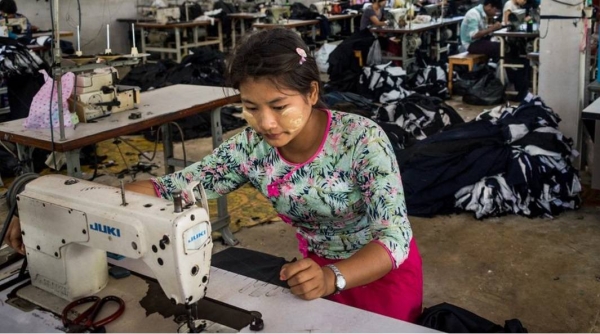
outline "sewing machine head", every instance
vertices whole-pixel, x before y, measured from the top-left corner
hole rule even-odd
[[[398,25],[399,27],[404,26],[400,23],[405,20],[406,14],[408,10],[405,8],[394,8],[388,10],[393,16],[395,22],[394,26]]]
[[[279,6],[274,6],[267,9],[267,16],[271,19],[273,23],[277,24],[278,23],[283,19],[289,18],[291,14],[290,8],[289,7]]]
[[[16,34],[21,34],[26,32],[27,30],[27,18],[23,17],[18,17],[20,18],[4,18],[0,19],[0,26],[4,26],[9,31]]]
[[[139,87],[122,86],[115,84],[118,80],[118,72],[113,67],[108,67],[77,75],[76,81],[76,88],[74,97],[75,109],[80,121],[87,122],[114,113],[134,109],[135,105],[140,103],[140,91]]]
[[[155,11],[155,18],[157,23],[164,24],[171,22],[179,22],[181,17],[181,12],[179,7],[167,7],[165,8],[156,8]]]
[[[205,296],[209,276],[212,246],[211,229],[208,212],[200,207],[182,208],[181,203],[129,192],[123,193],[117,188],[59,175],[48,175],[37,178],[26,185],[25,190],[18,195],[18,206],[31,279],[34,286],[68,300],[91,295],[104,288],[108,281],[107,251],[143,261],[153,272],[166,295],[173,303],[191,305]]]

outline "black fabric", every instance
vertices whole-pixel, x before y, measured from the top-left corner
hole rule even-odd
[[[225,65],[225,58],[222,52],[206,47],[197,48],[190,50],[194,53],[183,58],[180,64],[172,68],[165,77],[165,85],[184,84],[216,86],[224,86],[225,81],[224,77]]]
[[[311,20],[316,19],[319,14],[317,11],[312,10],[301,2],[294,2],[290,7],[290,19],[307,20]]]
[[[227,38],[229,38],[231,34],[231,20],[228,15],[237,11],[234,5],[226,2],[222,0],[219,0],[214,3],[213,10],[222,9],[222,11],[218,15],[212,16],[217,18],[221,21],[222,31],[223,35]],[[218,35],[218,27],[215,25],[209,26],[208,30],[209,34],[214,35]]]
[[[425,309],[417,321],[417,324],[444,332],[453,333],[527,333],[527,330],[518,319],[507,320],[504,327],[494,323],[482,317],[460,307],[447,303],[442,303]]]
[[[180,7],[180,12],[183,19],[184,20],[192,21],[196,18],[203,15],[204,12],[200,4],[196,2],[189,1],[185,1]],[[187,18],[186,15],[186,9],[187,11]]]
[[[505,97],[505,88],[501,81],[497,78],[495,74],[490,71],[476,81],[463,97],[462,101],[468,104],[475,105],[496,105],[502,103]]]
[[[512,213],[532,217],[551,217],[569,209],[577,209],[581,203],[581,186],[577,170],[570,163],[575,156],[572,140],[566,137],[556,129],[561,118],[538,99],[521,103],[519,107],[505,107],[483,113],[474,121],[462,124],[455,124],[414,143],[396,154],[403,178],[408,214],[419,216],[429,216],[467,210],[473,211],[478,219],[503,214]]]
[[[364,97],[364,96],[349,92],[340,92],[336,91],[328,93],[323,96],[323,102],[330,106],[334,109],[338,110],[347,111],[344,109],[339,109],[333,108],[334,105],[341,103],[350,103],[354,105],[357,109],[365,111],[368,115],[367,117],[371,118],[378,107],[369,99]]]
[[[470,89],[474,84],[485,76],[491,70],[487,67],[482,67],[470,72],[465,72],[460,75],[453,83],[452,94],[462,96],[468,93]]]
[[[179,64],[171,60],[162,60],[154,64],[146,64],[135,67],[120,81],[120,84],[140,87],[142,91],[159,88],[176,84],[186,84],[216,86],[223,86],[225,82],[224,76],[225,66],[225,58],[222,52],[213,49],[208,47],[201,47],[190,50],[194,53],[184,57]]]
[[[24,73],[10,76],[6,79],[8,100],[10,108],[10,113],[0,116],[0,121],[4,122],[19,119],[26,118],[29,114],[30,107],[33,99],[45,82],[43,74],[39,73]]]
[[[17,158],[12,154],[7,151],[4,147],[0,146],[0,175],[7,176],[11,176],[16,175],[19,168],[19,163]]]
[[[280,281],[279,276],[281,268],[284,264],[292,262],[296,260],[288,261],[283,258],[247,249],[234,247],[231,247],[212,255],[211,265],[215,267],[275,285],[282,287],[289,288],[286,281]]]
[[[175,68],[179,65],[171,60],[161,60],[156,63],[150,63],[142,64],[132,68],[125,77],[121,79],[120,84],[140,87],[142,92],[167,86],[166,79],[171,69]]]
[[[467,51],[472,54],[484,54],[490,59],[495,62],[499,59],[500,55],[500,43],[491,41],[489,38],[483,38],[478,40],[477,40],[470,43]]]
[[[326,87],[326,91],[337,91],[358,93],[358,80],[362,71],[357,59],[354,55],[354,50],[360,50],[362,54],[362,59],[366,62],[369,50],[376,37],[367,30],[356,32],[337,46],[331,53],[328,58],[329,66],[328,71],[329,77],[329,81]]]

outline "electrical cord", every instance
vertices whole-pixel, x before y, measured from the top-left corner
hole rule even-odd
[[[131,147],[137,151],[143,157],[151,162],[155,159],[157,151],[157,147],[159,139],[159,135],[161,131],[161,127],[158,127],[155,140],[154,143],[154,147],[152,155],[152,157],[148,157],[145,153],[125,139],[121,137],[116,137],[120,140],[127,145]]]

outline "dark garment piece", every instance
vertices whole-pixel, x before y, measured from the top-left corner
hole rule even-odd
[[[511,60],[510,63],[513,64],[520,64],[524,66],[523,68],[507,68],[506,72],[508,79],[508,81],[513,83],[516,91],[517,91],[516,101],[522,101],[529,92],[529,74],[531,70],[529,60],[525,59],[519,59],[517,60]]]
[[[349,103],[353,104],[355,108],[364,112],[364,114],[368,115],[364,117],[372,118],[375,112],[378,107],[370,100],[360,95],[349,92],[342,92],[337,91],[328,93],[323,96],[323,100],[325,104],[332,107],[332,109],[348,111],[344,109],[339,109],[333,108],[336,104],[345,103]]]
[[[282,287],[289,288],[286,281],[282,281],[278,278],[282,266],[287,263],[294,262],[296,259],[289,261],[283,258],[247,249],[231,247],[212,255],[211,265],[215,267],[265,282]]]
[[[367,30],[355,32],[353,35],[346,39],[331,52],[328,59],[329,65],[328,72],[329,76],[328,91],[340,91],[357,93],[358,87],[358,79],[362,71],[357,59],[354,55],[355,50],[361,51],[363,60],[367,59],[369,50],[375,39],[372,33]]]
[[[231,20],[228,15],[237,11],[234,5],[231,3],[226,2],[222,0],[219,0],[214,3],[213,10],[222,9],[222,11],[214,17],[219,19],[222,24],[222,33],[228,38],[231,33]],[[209,26],[208,30],[211,35],[215,35],[218,34],[218,30],[217,26]]]
[[[467,52],[474,54],[484,54],[490,59],[495,62],[499,59],[500,55],[500,43],[491,41],[491,40],[484,38],[477,40],[470,43]]]
[[[123,85],[136,86],[140,87],[142,92],[167,86],[166,79],[170,70],[178,66],[178,64],[171,60],[161,60],[156,63],[151,63],[141,64],[131,69],[131,70],[119,83]]]
[[[500,127],[486,121],[474,121],[453,126],[449,129],[419,141],[409,148],[404,150],[397,155],[405,190],[408,213],[412,215],[423,216],[429,216],[439,213],[449,213],[454,211],[454,194],[464,186],[474,184],[482,178],[500,173],[506,170],[511,151],[510,147],[505,145]]]
[[[494,72],[488,72],[471,86],[462,99],[465,103],[473,105],[496,105],[502,103],[505,98],[505,86],[496,76]]]
[[[39,73],[24,73],[10,76],[6,80],[7,87],[8,103],[10,107],[10,113],[0,116],[0,121],[4,122],[19,119],[26,118],[29,114],[30,107],[33,99],[45,82],[43,74]]]
[[[518,319],[513,319],[505,321],[505,326],[503,327],[469,311],[460,307],[447,303],[442,303],[431,307],[425,308],[417,323],[417,324],[444,332],[453,333],[527,333],[527,330]]]

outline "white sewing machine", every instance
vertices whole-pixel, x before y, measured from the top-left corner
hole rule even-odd
[[[31,181],[18,196],[19,213],[32,284],[36,287],[68,300],[91,295],[103,289],[108,281],[107,250],[129,258],[141,260],[151,269],[168,298],[174,303],[190,305],[204,297],[209,277],[212,246],[211,229],[208,212],[200,207],[182,208],[181,197],[173,202],[155,197],[129,192],[123,192],[116,188],[60,175],[46,175]]]
[[[142,16],[151,18],[155,19],[157,23],[161,24],[165,24],[171,22],[179,22],[181,18],[181,11],[179,7],[157,7],[149,6],[147,7],[142,7],[141,10]]]
[[[6,27],[7,30],[16,34],[20,34],[24,33],[27,29],[27,18],[21,17],[19,18],[4,18],[0,19],[0,26]]]
[[[115,85],[115,82],[118,78],[117,71],[113,68],[107,68],[103,69],[99,69],[89,73],[79,74],[76,78],[75,101],[75,109],[80,121],[87,122],[97,118],[110,115],[112,113],[134,109],[136,104],[140,104],[140,89],[137,87]]]
[[[200,207],[183,208],[178,201],[172,202],[154,197],[128,192],[123,193],[117,188],[59,175],[46,175],[30,181],[17,197],[22,230],[32,284],[19,289],[16,294],[40,307],[24,312],[9,302],[8,293],[14,293],[17,288],[0,291],[0,332],[51,332],[61,329],[60,318],[43,309],[59,314],[67,303],[51,305],[54,299],[68,300],[92,294],[116,294],[128,303],[124,316],[106,327],[117,332],[162,332],[187,331],[186,324],[180,325],[174,323],[175,312],[156,314],[169,302],[155,297],[148,281],[142,277],[155,277],[167,298],[176,303],[188,306],[198,301],[212,314],[228,311],[220,318],[231,321],[255,312],[245,310],[255,310],[262,314],[265,332],[404,332],[419,333],[433,330],[323,299],[308,302],[292,295],[289,290],[224,270],[210,267],[212,246],[211,231],[208,212]],[[144,276],[132,275],[124,279],[108,278],[106,250],[125,256],[118,264]],[[208,326],[206,331],[233,332],[235,328],[217,324]],[[256,332],[250,323],[236,328],[244,332]],[[203,321],[194,316],[196,324]],[[206,207],[205,195],[201,206]]]

